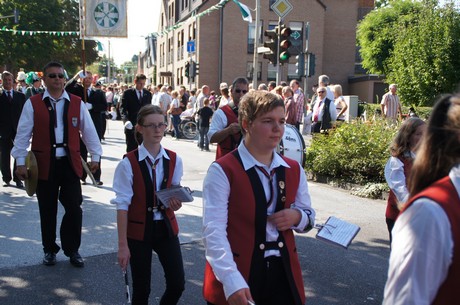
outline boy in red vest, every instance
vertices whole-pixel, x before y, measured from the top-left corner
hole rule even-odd
[[[239,124],[244,135],[244,139],[237,149],[220,158],[210,166],[203,188],[204,209],[203,218],[203,234],[206,251],[206,265],[203,289],[204,297],[209,304],[221,305],[228,304],[247,304],[251,301],[261,305],[301,305],[305,303],[304,287],[299,260],[296,251],[293,231],[308,232],[314,224],[315,212],[311,206],[310,196],[304,171],[297,162],[274,152],[284,133],[285,117],[284,101],[277,95],[263,91],[254,91],[245,95],[239,105]]]

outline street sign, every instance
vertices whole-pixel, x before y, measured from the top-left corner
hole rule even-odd
[[[270,52],[270,48],[266,47],[259,47],[257,48],[257,52],[258,54],[262,53],[266,53]]]
[[[277,0],[271,7],[272,10],[282,19],[290,12],[292,11],[293,7],[288,1],[289,0]]]
[[[193,40],[189,41],[187,43],[187,52],[190,53],[196,52],[195,51],[195,41]]]

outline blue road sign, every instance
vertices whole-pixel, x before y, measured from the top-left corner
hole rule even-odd
[[[195,51],[195,41],[193,40],[189,41],[187,43],[187,52],[190,53],[196,52]]]

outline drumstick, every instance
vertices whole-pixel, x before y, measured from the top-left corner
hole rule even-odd
[[[124,278],[126,287],[126,294],[127,304],[131,304],[130,288],[129,287],[128,277],[127,270],[124,270],[123,273]]]

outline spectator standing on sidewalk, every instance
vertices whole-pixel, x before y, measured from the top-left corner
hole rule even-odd
[[[395,124],[399,117],[399,121],[402,121],[402,115],[401,104],[399,98],[397,94],[397,85],[392,83],[389,87],[389,92],[383,95],[381,103],[381,108],[382,116],[391,124]]]
[[[300,233],[308,232],[314,226],[315,212],[312,207],[305,172],[297,162],[279,155],[275,150],[284,133],[285,116],[283,99],[277,95],[263,91],[253,91],[243,97],[239,107],[239,123],[244,134],[244,139],[237,149],[217,160],[210,167],[203,183],[203,235],[207,259],[203,287],[204,297],[208,304],[250,304],[248,301],[266,305],[296,305],[305,304],[305,296],[303,280],[294,238],[293,230]]]
[[[304,94],[300,88],[299,81],[297,80],[292,80],[290,84],[290,86],[294,94],[293,97],[295,103],[296,111],[296,122],[295,126],[300,132],[300,124],[302,123],[304,110],[305,101],[305,97]]]
[[[155,191],[180,185],[183,174],[183,166],[182,159],[174,152],[164,148],[161,144],[166,126],[163,115],[163,110],[157,106],[148,105],[140,109],[135,130],[143,139],[142,144],[136,149],[128,153],[118,165],[115,171],[113,187],[116,197],[110,202],[117,205],[118,248],[118,260],[120,267],[125,271],[130,264],[132,273],[133,291],[133,304],[147,305],[151,288],[152,250],[156,252],[163,268],[166,282],[166,289],[160,301],[159,305],[173,305],[178,303],[185,286],[185,280],[182,256],[178,236],[179,227],[174,212],[181,208],[182,204],[178,199],[172,197],[167,205],[158,200]]]
[[[458,284],[460,280],[460,95],[445,95],[434,106],[412,168],[409,183],[410,198],[398,218],[394,226],[392,248],[390,256],[388,276],[384,292],[384,305],[426,304],[442,305],[447,304],[458,304]]]
[[[198,121],[198,126],[200,135],[199,140],[200,138],[199,147],[201,150],[210,151],[209,146],[209,140],[207,134],[209,130],[209,128],[210,120],[214,112],[213,111],[210,106],[210,100],[206,98],[203,103],[204,103],[204,107],[197,111],[200,119]]]

